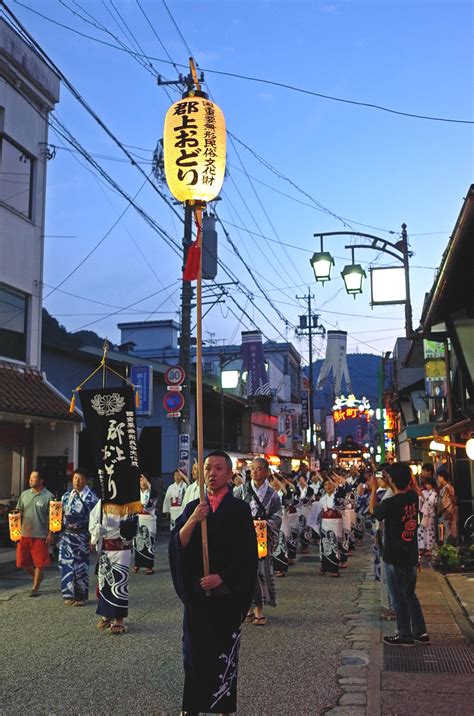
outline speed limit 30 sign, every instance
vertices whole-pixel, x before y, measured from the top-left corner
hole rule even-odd
[[[166,369],[165,375],[165,380],[166,384],[172,386],[176,386],[181,385],[184,381],[185,377],[185,373],[184,369],[180,366],[171,366]]]

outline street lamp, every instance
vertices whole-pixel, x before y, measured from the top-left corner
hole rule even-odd
[[[331,279],[331,272],[332,268],[335,264],[334,260],[330,253],[324,251],[323,242],[323,236],[320,237],[321,243],[321,252],[315,252],[310,260],[314,273],[316,281],[323,283]]]
[[[407,339],[413,337],[412,311],[410,295],[409,272],[409,258],[413,255],[408,246],[407,227],[403,222],[400,240],[394,243],[373,235],[360,232],[346,231],[315,233],[314,237],[319,237],[321,242],[321,252],[315,252],[310,260],[315,276],[316,281],[322,282],[330,280],[331,269],[334,264],[334,260],[330,254],[323,251],[323,237],[330,236],[355,236],[370,240],[369,244],[355,244],[344,247],[352,250],[352,264],[346,266],[341,273],[348,294],[356,295],[363,291],[363,282],[366,277],[366,273],[360,264],[355,264],[354,257],[354,249],[369,249],[386,254],[400,262],[403,266],[397,270],[392,267],[382,267],[372,270],[371,280],[372,284],[372,305],[393,305],[403,303],[405,307],[405,330]],[[375,293],[374,273],[377,279],[377,286],[390,286],[390,292],[384,290],[384,294],[381,298]],[[404,279],[404,291],[400,291],[400,283],[402,288]],[[392,271],[389,278],[385,271]]]
[[[352,248],[352,264],[346,265],[341,273],[347,293],[354,296],[354,300],[356,295],[362,293],[363,289],[363,282],[366,277],[366,273],[360,264],[355,264],[354,251]]]
[[[470,460],[474,460],[474,438],[469,438],[466,443],[465,447],[467,456]]]

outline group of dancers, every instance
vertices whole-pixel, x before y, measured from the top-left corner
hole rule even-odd
[[[319,544],[320,552],[320,566],[319,573],[323,576],[328,574],[335,578],[340,577],[340,570],[348,567],[348,559],[364,536],[368,502],[364,485],[366,478],[354,465],[349,472],[340,468],[318,471],[301,471],[287,476],[280,472],[272,475],[271,484],[280,497],[282,505],[282,522],[277,546],[273,554],[274,573],[276,577],[286,576],[289,565],[293,565],[298,552],[303,555],[307,554],[311,543]]]

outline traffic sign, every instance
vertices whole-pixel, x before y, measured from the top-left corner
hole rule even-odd
[[[185,373],[184,369],[180,366],[171,366],[166,369],[165,375],[165,381],[167,385],[181,385],[184,381],[185,377]]]
[[[169,413],[179,412],[184,406],[185,402],[184,398],[181,392],[173,391],[172,392],[168,391],[163,398],[163,405],[166,411]]]

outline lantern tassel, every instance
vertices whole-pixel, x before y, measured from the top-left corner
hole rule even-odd
[[[135,389],[135,405],[137,409],[140,407],[140,398],[138,389]]]
[[[196,280],[199,274],[201,259],[201,250],[199,246],[197,241],[191,244],[188,251],[186,262],[183,273],[183,280],[190,281]]]
[[[73,413],[75,409],[75,399],[76,401],[75,391],[74,391],[71,399],[69,409],[69,413]]]

